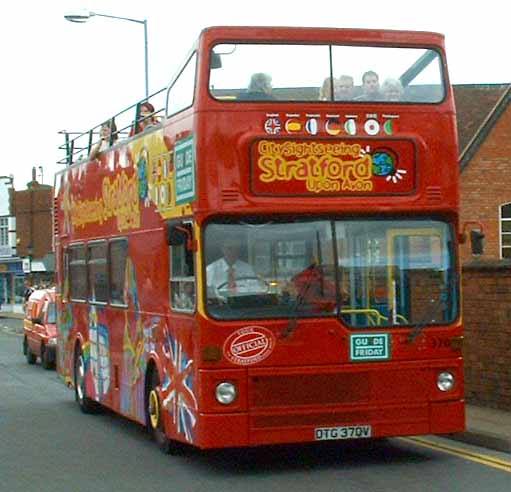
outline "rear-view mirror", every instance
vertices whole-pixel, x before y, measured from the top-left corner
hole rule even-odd
[[[212,69],[218,69],[222,67],[222,63],[221,56],[218,54],[214,52],[211,52],[210,67]]]

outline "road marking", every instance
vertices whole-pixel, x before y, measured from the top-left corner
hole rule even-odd
[[[0,330],[5,333],[11,335],[19,336],[19,337],[23,336],[23,331],[19,332],[18,333],[17,328],[13,327],[10,327],[3,325],[4,326],[0,326]]]
[[[435,443],[422,438],[412,437],[399,439],[406,441],[426,447],[438,450],[476,462],[488,466],[511,473],[511,465],[510,463],[493,457],[472,452],[464,449],[442,444]]]

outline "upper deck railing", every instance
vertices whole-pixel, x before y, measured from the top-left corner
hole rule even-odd
[[[132,105],[85,132],[70,132],[63,130],[58,133],[64,135],[65,141],[58,149],[65,151],[65,157],[59,160],[58,164],[70,165],[88,159],[94,146],[101,144],[101,129],[103,125],[107,125],[114,130],[110,133],[108,145],[109,147],[117,143],[119,143],[143,131],[140,127],[145,126],[145,129],[153,126],[156,122],[160,123],[165,111],[165,103],[164,99],[166,88],[163,88],[140,101]],[[147,112],[143,116],[141,110],[145,103],[150,103],[154,111]],[[153,125],[143,125],[150,121]]]
[[[101,127],[106,124],[115,130],[110,133],[108,146],[104,145],[101,150],[134,136],[145,121],[155,122],[191,106],[195,101],[201,105],[206,101],[224,104],[231,110],[235,104],[263,103],[268,111],[271,104],[297,103],[302,104],[316,103],[320,104],[365,105],[382,104],[391,105],[440,104],[449,93],[443,55],[443,38],[438,34],[389,31],[338,30],[271,28],[210,28],[201,33],[201,40],[190,53],[168,87],[160,90],[83,133],[63,131],[65,142],[60,148],[65,151],[65,157],[58,162],[69,165],[89,158],[92,149],[101,142]],[[380,88],[375,95],[365,94],[365,79],[367,75],[380,77]],[[267,81],[270,85],[270,95],[264,90],[251,91],[250,87],[254,82],[254,76],[259,76],[258,86]],[[150,114],[141,115],[141,109],[147,101],[152,107]],[[346,93],[345,83],[351,84]],[[194,99],[194,90],[200,98]],[[179,98],[177,107],[172,103]],[[318,34],[312,39],[311,32]]]

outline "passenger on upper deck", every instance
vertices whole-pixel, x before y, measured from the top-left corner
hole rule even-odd
[[[354,96],[354,81],[352,76],[348,75],[341,75],[337,81],[335,88],[335,100],[353,100]]]
[[[155,110],[153,105],[147,101],[144,102],[139,105],[139,116],[137,121],[130,133],[130,136],[143,132],[149,128],[159,124],[158,118],[154,115]]]
[[[401,83],[398,79],[390,78],[386,78],[381,87],[384,98],[384,100],[389,101],[402,101],[404,91]]]
[[[246,93],[240,95],[239,100],[273,100],[274,98],[272,95],[272,80],[270,75],[265,73],[254,73],[252,76]]]
[[[363,93],[355,99],[358,101],[373,101],[382,100],[383,97],[380,91],[379,81],[379,77],[377,73],[373,71],[368,71],[363,74],[362,79],[362,87]]]
[[[334,87],[334,92],[335,90],[337,81],[334,78],[333,82],[330,77],[326,77],[328,78],[325,78],[321,87],[320,86],[319,95],[319,100],[324,101],[331,101],[332,99],[332,84]]]
[[[110,143],[112,140],[112,145],[116,143],[118,139],[117,129],[114,118],[105,122],[101,125],[100,134],[100,141],[91,148],[89,155],[89,159],[92,160],[96,158],[100,152],[104,151],[110,147]]]

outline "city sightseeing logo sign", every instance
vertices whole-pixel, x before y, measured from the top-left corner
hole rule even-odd
[[[257,154],[256,169],[259,181],[265,184],[287,183],[287,186],[303,182],[307,191],[312,193],[329,192],[371,192],[373,188],[373,166],[372,157],[360,144],[309,142],[300,142],[288,141],[280,142],[262,140],[257,143]]]

